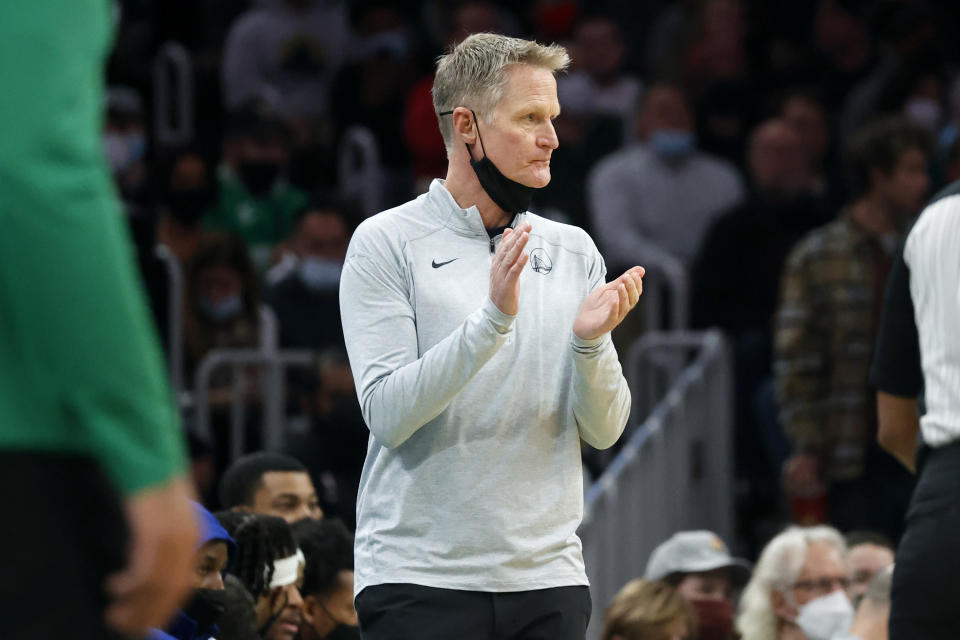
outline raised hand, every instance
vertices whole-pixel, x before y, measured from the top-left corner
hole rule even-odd
[[[515,229],[506,228],[491,264],[489,296],[500,311],[509,315],[517,315],[519,307],[519,278],[529,258],[528,254],[523,251],[529,239],[529,235],[532,225],[528,222],[524,222]]]
[[[635,266],[616,279],[596,289],[584,299],[573,327],[574,334],[579,338],[587,340],[596,338],[610,331],[617,326],[637,303],[642,292],[642,281],[645,271],[643,267]]]

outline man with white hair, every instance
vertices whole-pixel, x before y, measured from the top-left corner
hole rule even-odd
[[[355,556],[356,604],[364,640],[414,637],[420,640],[511,638],[583,639],[592,608],[577,529],[583,514],[580,439],[598,448],[610,447],[624,430],[631,401],[609,334],[636,304],[642,289],[643,268],[634,267],[607,285],[603,260],[586,232],[527,212],[533,191],[550,182],[550,156],[559,143],[551,121],[559,114],[555,75],[570,63],[564,48],[490,34],[475,34],[439,59],[432,94],[448,156],[447,180],[434,180],[426,195],[366,220],[353,235],[343,269],[340,298],[345,339],[364,417],[371,434],[359,492]]]
[[[845,592],[849,585],[849,570],[845,563],[846,546],[840,533],[828,526],[806,527],[791,526],[772,539],[764,549],[741,599],[737,627],[744,640],[827,640],[848,633],[854,617],[854,611]]]

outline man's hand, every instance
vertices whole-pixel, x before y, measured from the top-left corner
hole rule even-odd
[[[628,313],[637,303],[642,293],[642,281],[645,271],[643,267],[636,266],[627,271],[617,279],[598,288],[587,296],[581,306],[573,328],[574,334],[581,339],[588,340],[596,338],[618,326]]]
[[[197,527],[192,506],[189,501],[193,496],[185,479],[178,478],[161,487],[148,489],[128,497],[126,509],[131,535],[131,543],[128,564],[124,570],[109,577],[106,584],[107,592],[113,600],[106,613],[107,623],[117,630],[135,637],[142,637],[149,627],[162,627],[170,620],[190,587],[190,579],[197,536]]]
[[[524,222],[515,229],[507,228],[504,232],[491,264],[489,296],[500,311],[508,315],[517,315],[519,308],[519,277],[529,258],[528,254],[523,251],[527,243],[532,225],[528,222]]]

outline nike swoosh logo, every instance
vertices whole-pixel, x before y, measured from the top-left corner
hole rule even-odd
[[[438,263],[435,259],[432,262],[432,267],[434,268],[438,268],[450,263],[458,259],[459,258],[455,258],[450,260],[443,262]]]

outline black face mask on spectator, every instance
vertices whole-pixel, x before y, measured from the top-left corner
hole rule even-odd
[[[184,609],[185,615],[197,622],[197,634],[203,634],[209,631],[226,609],[226,594],[225,590],[198,589]]]
[[[200,189],[186,189],[171,191],[166,198],[166,203],[172,217],[182,224],[188,226],[198,223],[213,200],[213,196],[208,189]]]
[[[324,640],[360,640],[361,636],[359,631],[359,627],[350,626],[339,622],[330,633],[326,635]]]
[[[246,161],[240,163],[238,169],[239,177],[252,196],[259,197],[265,196],[273,187],[280,173],[280,165],[274,162],[254,162]]]

